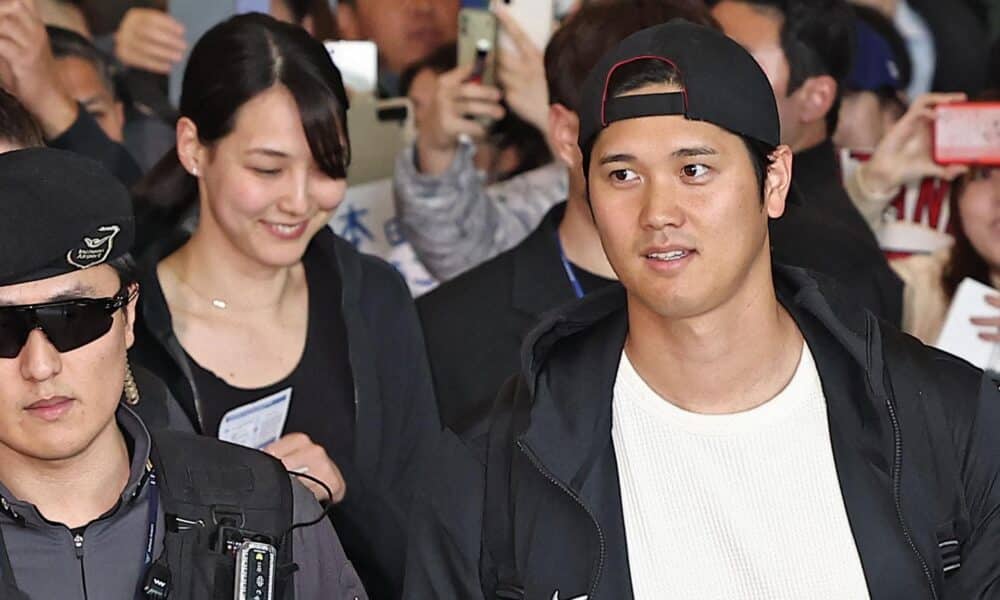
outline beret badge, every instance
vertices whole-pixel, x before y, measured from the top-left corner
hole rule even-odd
[[[79,269],[86,269],[104,263],[111,254],[114,246],[114,239],[122,229],[116,225],[107,225],[98,228],[95,236],[85,236],[80,245],[67,252],[66,259],[69,264]]]

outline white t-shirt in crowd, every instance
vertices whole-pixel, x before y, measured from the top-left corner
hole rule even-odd
[[[825,400],[819,375],[808,347],[804,344],[799,366],[787,387],[771,400],[754,409],[737,414],[709,415],[690,413],[663,399],[642,380],[623,351],[614,391],[613,410],[613,440],[618,465],[631,577],[636,599],[721,600],[869,600],[866,581],[843,502],[832,451]]]

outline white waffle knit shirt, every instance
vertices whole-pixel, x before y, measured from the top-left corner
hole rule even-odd
[[[813,358],[805,344],[799,366],[788,386],[773,399],[752,410],[731,415],[705,415],[688,412],[663,399],[642,380],[623,351],[614,391],[613,412],[613,439],[619,472],[629,562],[634,593],[638,600],[869,600],[866,581],[847,516],[833,458],[824,393]]]

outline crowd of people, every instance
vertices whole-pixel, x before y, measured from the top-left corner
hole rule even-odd
[[[1000,599],[1000,374],[1000,233],[1000,129],[966,132],[982,156],[950,162],[940,157],[942,109],[1000,115],[1000,0],[582,0],[553,2],[551,34],[540,47],[512,2],[443,0],[241,0],[192,38],[195,4],[172,0],[0,0],[0,599],[489,599],[701,598],[780,599]],[[372,171],[391,173],[379,201],[393,210],[385,235],[408,245],[436,289],[417,297],[399,263],[366,253],[336,227],[358,154],[376,139],[358,124],[396,119],[400,146]],[[465,10],[493,15],[495,81],[459,58]],[[337,42],[372,42],[379,67],[372,90],[352,88]],[[979,364],[942,339],[989,353]],[[354,110],[402,110],[355,121]]]

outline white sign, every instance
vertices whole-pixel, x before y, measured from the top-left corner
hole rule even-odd
[[[996,345],[978,337],[983,328],[972,324],[969,318],[980,317],[999,316],[1000,310],[986,302],[985,296],[998,294],[997,290],[967,277],[962,281],[957,289],[947,315],[945,323],[935,346],[959,357],[982,369],[986,369],[990,362]]]
[[[331,219],[330,226],[339,235],[355,246],[359,251],[377,256],[388,262],[401,273],[414,296],[418,296],[434,288],[438,283],[427,271],[402,233],[395,210],[391,179],[373,182],[349,187],[345,198]]]
[[[228,411],[221,420],[218,436],[220,440],[255,449],[260,449],[276,441],[282,436],[292,396],[292,388],[290,387],[274,394]]]

